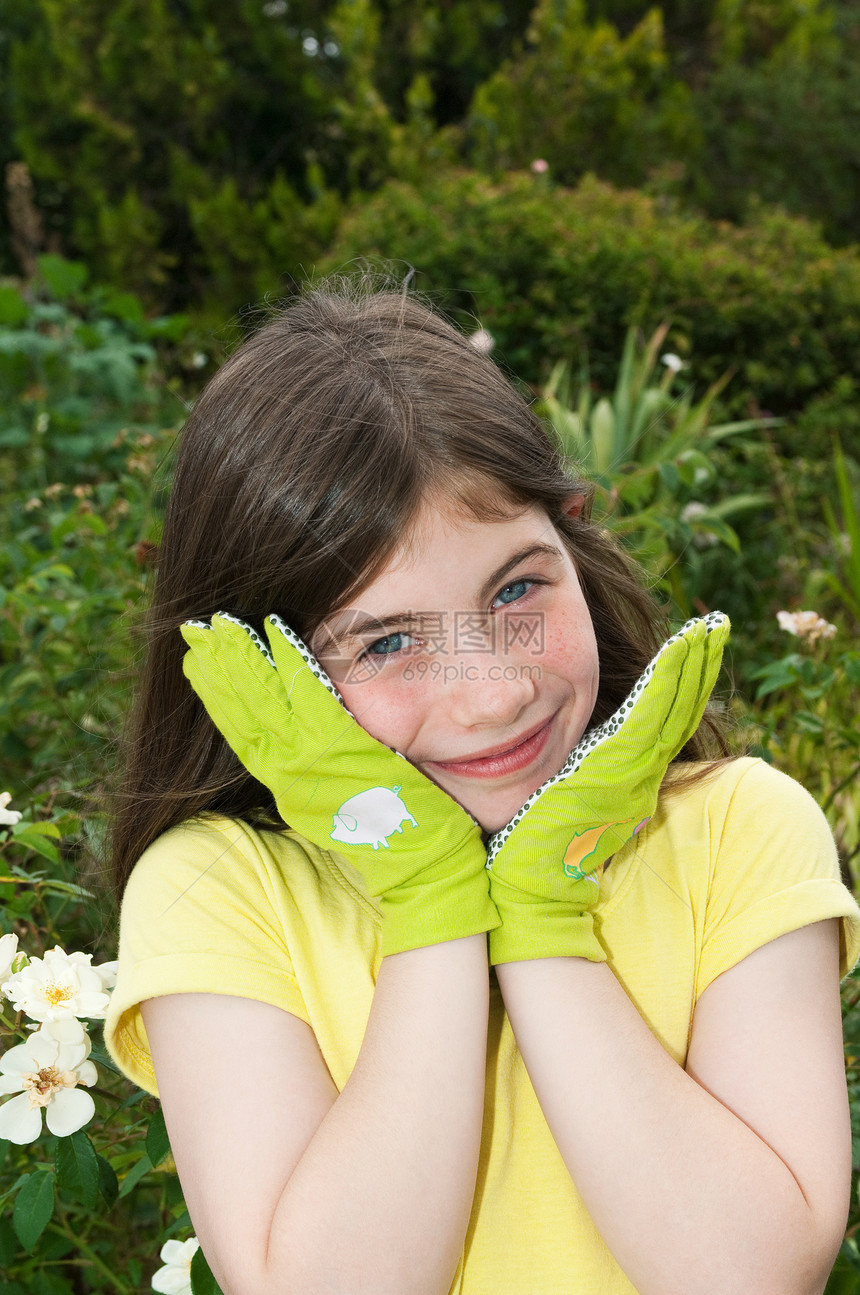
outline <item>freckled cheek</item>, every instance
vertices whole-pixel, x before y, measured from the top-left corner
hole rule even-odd
[[[571,618],[547,626],[542,651],[537,659],[548,676],[562,677],[572,681],[579,690],[590,690],[596,695],[599,673],[597,648],[591,623]]]
[[[368,733],[379,741],[406,754],[420,733],[426,717],[432,708],[432,683],[428,680],[415,678],[411,680],[373,680],[359,685],[343,685],[341,692],[344,702]]]

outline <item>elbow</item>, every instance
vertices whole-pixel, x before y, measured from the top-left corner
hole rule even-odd
[[[829,1209],[816,1214],[809,1206],[809,1222],[805,1248],[797,1267],[797,1279],[785,1289],[800,1295],[821,1295],[824,1291],[842,1245],[848,1220],[850,1197],[850,1178],[847,1189],[843,1196],[833,1200]],[[805,1257],[805,1267],[802,1262]]]
[[[823,1295],[843,1238],[847,1211],[826,1217],[816,1216],[807,1205],[801,1215],[795,1212],[789,1225],[777,1226],[762,1217],[742,1235],[723,1233],[721,1238],[712,1237],[707,1250],[686,1254],[683,1268],[674,1266],[651,1284],[644,1283],[636,1288],[653,1295],[736,1295],[742,1291],[746,1295]]]
[[[807,1227],[798,1229],[788,1245],[785,1237],[773,1239],[769,1252],[760,1265],[759,1280],[750,1282],[748,1274],[737,1274],[737,1283],[726,1287],[725,1295],[735,1295],[741,1288],[749,1295],[823,1295],[844,1236],[845,1217],[836,1222],[816,1220],[810,1213]]]
[[[811,1254],[809,1265],[804,1281],[796,1286],[797,1295],[823,1295],[844,1239],[844,1224],[837,1234],[822,1238]],[[795,1286],[786,1289],[794,1291]]]
[[[736,1290],[744,1290],[749,1295],[823,1295],[844,1238],[848,1217],[850,1194],[850,1177],[837,1174],[827,1180],[824,1190],[803,1190],[798,1183],[792,1206],[776,1210],[771,1223],[756,1249],[755,1276],[750,1280],[751,1273],[735,1272],[736,1284],[726,1286],[725,1295],[735,1295]]]

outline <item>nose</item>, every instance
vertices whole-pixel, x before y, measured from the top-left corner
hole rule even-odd
[[[457,671],[456,677],[449,685],[447,701],[450,718],[461,727],[501,731],[514,724],[533,701],[536,693],[536,684],[530,672],[511,660],[500,660],[488,654],[477,654]]]

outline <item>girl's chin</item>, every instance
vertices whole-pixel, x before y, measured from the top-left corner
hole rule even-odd
[[[525,802],[542,783],[539,784],[525,788],[513,798],[508,798],[490,803],[489,798],[480,801],[476,798],[448,792],[470,815],[481,827],[486,838],[506,826],[522,807]]]

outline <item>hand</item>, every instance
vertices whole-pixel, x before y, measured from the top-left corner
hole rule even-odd
[[[717,677],[731,623],[723,614],[715,611],[703,619],[693,619],[663,645],[620,708],[599,727],[584,734],[560,772],[536,791],[508,825],[489,839],[487,867],[491,874],[490,893],[503,922],[489,937],[491,964],[555,956],[580,956],[596,961],[606,960],[588,911],[598,897],[600,866],[638,832],[653,815],[665,769],[697,729]]]
[[[268,647],[249,626],[222,613],[205,622],[186,622],[181,629],[188,648],[182,669],[217,727],[247,770],[271,791],[283,820],[317,846],[342,854],[352,862],[365,881],[369,894],[381,899],[384,955],[483,932],[499,924],[490,896],[481,828],[468,814],[401,755],[372,738],[341,704],[336,690],[302,641],[275,615],[265,621]]]

